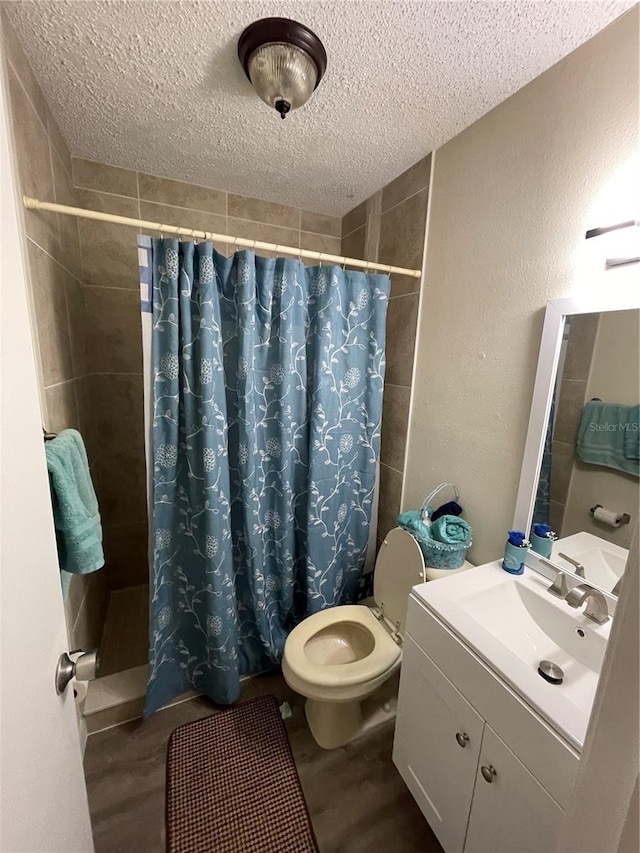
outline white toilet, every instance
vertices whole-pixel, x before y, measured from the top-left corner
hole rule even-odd
[[[395,713],[397,685],[392,676],[398,673],[402,657],[401,647],[409,595],[412,587],[427,580],[420,546],[408,532],[397,527],[387,535],[380,549],[375,565],[374,602],[339,606],[311,615],[293,630],[286,641],[282,665],[284,679],[294,691],[306,697],[305,711],[312,734],[321,747],[329,749],[344,745]]]

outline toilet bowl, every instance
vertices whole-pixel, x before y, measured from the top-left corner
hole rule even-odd
[[[397,527],[386,536],[374,566],[374,602],[333,607],[310,616],[297,626],[286,639],[282,665],[283,677],[293,690],[306,697],[305,711],[312,734],[321,747],[329,749],[346,744],[395,713],[395,675],[399,672],[402,656],[402,644],[408,599],[412,587],[427,580],[421,550],[414,537]]]

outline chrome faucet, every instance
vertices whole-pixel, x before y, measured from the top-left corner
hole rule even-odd
[[[558,556],[573,565],[575,569],[575,574],[584,579],[585,577],[585,569],[583,565],[578,561],[563,552],[559,552]]]
[[[547,589],[548,592],[559,598],[566,598],[568,591],[568,586],[564,572],[548,560],[542,557],[537,557],[541,562],[553,569],[556,573],[554,581]]]
[[[585,584],[581,584],[571,589],[565,598],[566,602],[573,608],[579,608],[587,600],[587,605],[583,614],[599,624],[606,622],[610,618],[608,612],[607,602],[603,594]]]

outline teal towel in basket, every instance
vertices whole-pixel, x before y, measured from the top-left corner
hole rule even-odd
[[[69,429],[62,432],[55,438],[46,442],[45,449],[51,489],[56,536],[60,568],[70,573],[83,574],[95,571],[104,565],[101,524],[97,500],[90,474],[86,452],[82,438],[76,430]]]
[[[420,539],[432,539],[431,526],[424,523],[422,519],[422,511],[414,510],[410,510],[402,513],[397,517],[397,522],[400,527],[411,533],[420,541]]]
[[[440,569],[457,569],[464,564],[467,547],[471,545],[471,528],[466,522],[456,516],[449,514],[443,516],[434,522],[430,521],[434,513],[432,501],[444,488],[453,488],[456,505],[459,499],[459,491],[453,483],[441,483],[427,495],[420,509],[407,511],[398,516],[397,523],[413,535],[422,550],[425,566]],[[449,538],[441,540],[437,535]]]
[[[445,515],[432,522],[430,530],[432,538],[444,543],[469,547],[472,537],[472,531],[470,525],[464,520],[458,517],[451,515]]]

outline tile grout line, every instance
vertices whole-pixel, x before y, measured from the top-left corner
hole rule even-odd
[[[94,376],[134,376],[141,377],[144,375],[143,371],[136,372],[122,371],[92,371],[79,378],[86,378]]]
[[[30,96],[17,69],[11,59],[6,57],[7,64],[13,72],[20,87],[33,110],[48,139],[50,140],[50,136],[48,127],[42,120],[37,109]],[[50,108],[34,74],[28,59],[25,55],[28,64],[36,84],[48,109]],[[56,148],[56,152],[65,171],[73,184],[73,178],[62,158],[58,153]]]
[[[121,193],[117,193],[106,191],[108,190],[97,189],[93,187],[84,186],[81,184],[76,184],[74,180],[74,188],[77,190],[98,193],[113,197],[131,200],[137,200],[137,195],[128,195]]]
[[[23,93],[34,112],[37,120],[43,129],[46,135],[48,136],[48,131],[39,114],[38,110],[32,100],[27,90],[17,69],[9,57],[7,57],[7,63],[14,74]],[[35,75],[33,75],[35,80]]]
[[[78,366],[75,362],[72,343],[73,339],[68,294],[68,289],[65,282],[62,283],[65,309],[66,328],[71,366],[72,374],[73,372],[72,380],[79,378],[75,374]],[[53,149],[54,147],[50,136],[47,132],[46,136],[49,149],[49,153],[51,176],[54,193],[54,198],[57,203],[57,195],[53,159],[54,153]],[[57,233],[58,241],[58,247],[61,255],[63,251],[60,226],[60,218],[61,214],[56,214]],[[82,282],[61,263],[54,258],[52,258],[60,267],[68,272],[74,280],[83,286]],[[76,396],[74,391],[74,400],[76,407],[76,420],[79,416]]]
[[[389,297],[389,301],[396,299],[404,298],[410,296],[414,296],[419,295],[420,291],[416,290],[417,291],[407,292],[409,293],[390,295]]]
[[[138,202],[138,218],[142,219],[141,207],[143,203],[173,208],[178,211],[183,211],[208,216],[218,216],[225,219],[225,230],[228,231],[228,222],[229,218],[256,225],[263,225],[268,227],[298,232],[299,236],[303,234],[326,237],[330,239],[342,240],[339,236],[322,232],[308,231],[288,225],[279,225],[272,222],[246,218],[241,216],[228,217],[228,213],[224,213],[180,206],[164,202],[160,202],[145,198],[108,192],[73,184],[76,190],[91,192],[117,198],[129,200]],[[208,230],[195,228],[195,230]]]
[[[343,217],[336,215],[283,204],[265,199],[248,196],[219,188],[190,182],[144,172],[137,172],[138,176],[143,175],[158,180],[181,184],[188,188],[195,188],[220,194],[225,196],[234,195],[246,200],[255,200],[270,205],[275,205],[300,212],[300,216],[304,212],[333,219],[342,219]],[[72,160],[83,161],[95,165],[113,169],[123,172],[134,172],[135,170],[83,158],[72,156]],[[110,195],[122,195],[102,190],[96,190],[90,187],[85,187],[78,185],[77,188],[103,192]],[[152,199],[141,198],[142,201],[147,201],[160,204],[164,202],[156,202]],[[133,196],[121,196],[128,198],[133,198]],[[228,204],[225,198],[225,203],[228,209]],[[310,232],[314,233],[324,233],[322,232]]]
[[[426,185],[406,196],[396,203],[390,207],[382,210],[382,215],[393,210],[400,205],[424,191],[425,189],[428,190],[429,184],[427,183]]]
[[[383,466],[397,473],[402,477],[404,478],[404,472],[391,466],[381,460],[380,461],[380,466]]]
[[[349,232],[345,234],[341,235],[340,239],[344,239],[350,236],[356,232],[362,229],[366,229],[366,220],[363,224],[353,229]]]
[[[87,289],[92,290],[109,290],[129,292],[137,293],[139,297],[139,290],[135,286],[129,287],[122,287],[107,285],[97,285],[85,283],[84,285]]]
[[[44,248],[30,235],[26,234],[26,238],[45,255],[79,283],[86,286],[84,282],[72,271],[70,270],[56,258],[52,255]]]
[[[80,377],[73,377],[69,379],[65,379],[58,382],[43,386],[44,390],[46,391],[51,389],[60,387],[60,386],[73,383],[84,377],[84,376]]]

